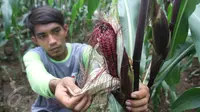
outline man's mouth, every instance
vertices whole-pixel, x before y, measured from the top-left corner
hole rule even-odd
[[[60,47],[55,47],[49,50],[51,52],[58,52]]]

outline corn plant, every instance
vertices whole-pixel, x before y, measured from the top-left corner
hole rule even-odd
[[[141,60],[135,60],[140,62],[140,66],[139,71],[141,80],[150,87],[151,93],[151,98],[155,107],[156,112],[156,104],[158,107],[158,98],[160,93],[160,89],[163,88],[167,91],[171,90],[170,91],[171,105],[170,111],[182,111],[187,109],[198,108],[200,103],[199,104],[200,99],[194,99],[199,96],[198,92],[190,92],[193,91],[198,91],[200,88],[194,88],[190,90],[184,94],[180,97],[177,96],[174,89],[173,89],[180,79],[180,64],[181,60],[189,56],[195,56],[195,52],[199,58],[199,52],[198,48],[199,44],[199,35],[198,31],[195,32],[195,28],[197,30],[197,25],[194,25],[193,21],[197,22],[199,21],[198,15],[196,11],[194,13],[195,7],[197,11],[199,6],[200,5],[196,5],[200,2],[197,0],[192,1],[186,0],[175,0],[171,1],[163,0],[148,0],[149,6],[147,13],[148,19],[146,20],[145,29],[144,40],[142,44],[137,43],[137,35],[139,29],[143,33],[142,28],[137,27],[137,24],[140,24],[137,19],[140,14],[138,9],[138,5],[143,8],[145,8],[142,4],[142,0],[136,0],[132,1],[128,0],[119,0],[119,9],[118,7],[122,27],[122,31],[124,35],[124,43],[130,58],[134,55],[138,55],[137,52],[142,52]],[[187,100],[191,102],[192,106],[180,101],[183,100]],[[134,48],[139,46],[143,46],[142,50]],[[189,29],[192,33],[192,35],[188,35]],[[133,66],[133,69],[138,69],[138,67]],[[190,97],[183,97],[191,95]],[[191,41],[193,38],[194,42]],[[136,50],[141,50],[139,51],[135,51]],[[133,77],[137,78],[138,81],[138,77]],[[132,51],[134,49],[134,53]],[[179,76],[178,78],[175,77]]]

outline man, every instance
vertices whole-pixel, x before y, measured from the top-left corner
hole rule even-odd
[[[74,44],[66,43],[67,31],[68,29],[66,24],[64,24],[64,20],[63,16],[61,12],[53,8],[47,6],[44,6],[33,9],[28,16],[25,22],[26,25],[30,30],[32,36],[31,38],[33,42],[39,46],[30,50],[24,55],[23,59],[26,67],[27,77],[32,88],[39,96],[35,102],[32,107],[32,112],[67,112],[71,110],[74,111],[86,111],[90,105],[92,101],[92,97],[89,93],[85,92],[81,94],[76,96],[72,95],[72,92],[77,93],[82,90],[76,85],[74,78],[75,79],[79,73],[80,69],[80,59],[84,66],[85,65],[89,56],[88,53],[89,46],[84,44]],[[128,99],[126,102],[127,108],[130,111],[147,111],[148,102],[149,98],[149,91],[147,86],[140,84],[140,90],[132,93],[130,96],[136,100],[132,100]]]

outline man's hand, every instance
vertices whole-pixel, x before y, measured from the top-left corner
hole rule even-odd
[[[56,99],[66,107],[69,109],[71,109],[73,111],[83,112],[87,110],[91,103],[92,99],[92,97],[86,93],[76,96],[72,96],[72,93],[70,91],[71,90],[72,91],[75,93],[79,92],[81,89],[75,85],[74,80],[73,78],[67,77],[66,78],[55,80],[57,81],[52,81],[49,83],[54,83],[55,87],[55,95]],[[71,89],[69,90],[69,87]],[[52,88],[51,90],[53,90]]]
[[[131,97],[135,99],[136,100],[132,100],[128,99],[126,102],[127,107],[126,105],[126,107],[129,111],[134,112],[147,112],[148,110],[148,103],[150,95],[149,92],[149,88],[145,85],[141,83],[140,84],[139,91],[136,91],[131,93]]]

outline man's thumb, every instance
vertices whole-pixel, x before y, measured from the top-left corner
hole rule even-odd
[[[75,84],[73,79],[69,79],[69,77],[66,82],[68,82],[66,84],[67,88],[72,95],[75,96],[81,92],[81,89]]]

